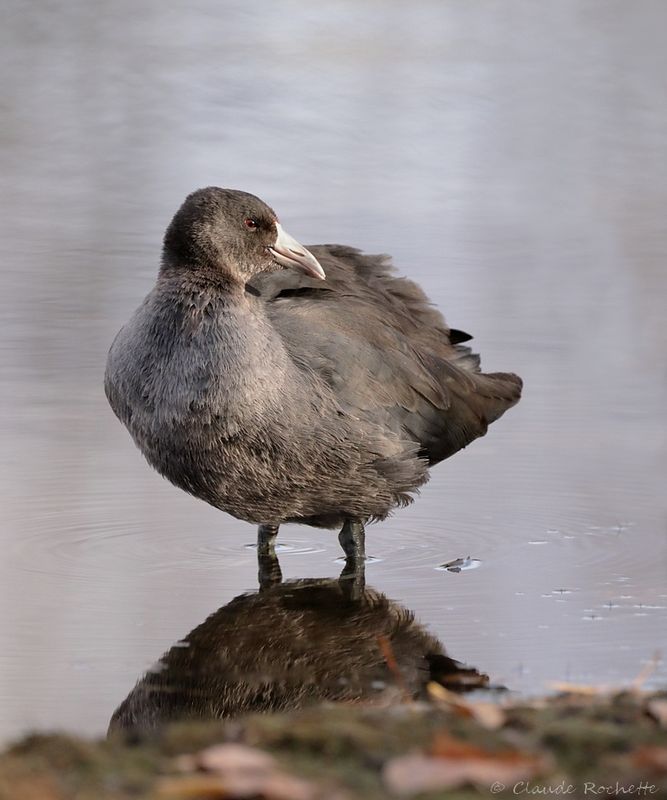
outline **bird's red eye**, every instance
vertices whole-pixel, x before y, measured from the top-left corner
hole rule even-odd
[[[245,226],[249,229],[253,230],[257,228],[258,224],[256,220],[252,218],[246,218],[244,221]]]

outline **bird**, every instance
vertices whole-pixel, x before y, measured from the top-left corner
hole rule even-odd
[[[328,244],[304,247],[283,228],[274,210],[254,194],[213,186],[196,190],[187,197],[166,229],[156,284],[114,340],[108,355],[104,384],[108,402],[150,465],[176,486],[236,518],[256,524],[259,553],[272,551],[282,523],[297,523],[337,530],[346,558],[357,565],[365,559],[365,525],[384,519],[395,509],[409,504],[429,476],[430,468],[470,444],[521,398],[522,381],[515,373],[481,373],[480,360],[467,343],[472,336],[449,326],[416,283],[397,274],[389,256],[366,254],[348,245]]]
[[[144,734],[175,720],[228,719],[244,714],[293,710],[319,702],[383,704],[393,700],[426,698],[432,681],[458,693],[491,688],[489,676],[450,657],[440,641],[415,619],[414,613],[372,587],[355,585],[346,573],[347,565],[338,579],[304,578],[282,582],[280,578],[263,582],[259,591],[245,593],[228,602],[170,648],[141,678],[112,715],[108,734]],[[281,572],[276,559],[273,574]]]

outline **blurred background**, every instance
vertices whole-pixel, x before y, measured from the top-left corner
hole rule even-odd
[[[661,0],[433,1],[234,2],[5,0],[0,31],[0,133],[2,277],[1,306],[0,737],[7,739],[35,726],[102,734],[114,707],[168,646],[237,594],[256,589],[254,529],[180,492],[151,471],[107,406],[101,382],[110,340],[154,283],[164,228],[188,191],[210,184],[251,190],[275,208],[288,231],[305,243],[338,242],[392,255],[399,270],[418,281],[453,326],[472,332],[486,370],[516,371],[526,379],[524,399],[485,438],[435,469],[418,502],[368,532],[368,583],[414,611],[452,654],[519,692],[543,693],[554,680],[619,685],[631,681],[665,642],[667,603],[666,289],[667,113],[665,85],[667,8]],[[337,575],[338,542],[331,532],[288,526],[281,533],[285,577]],[[466,555],[480,560],[479,568],[453,575],[437,566]],[[665,685],[665,662],[649,677],[649,685]]]

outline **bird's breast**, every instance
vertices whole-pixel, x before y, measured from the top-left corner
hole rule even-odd
[[[222,308],[193,317],[147,302],[121,331],[110,349],[105,384],[109,403],[151,465],[176,485],[216,505],[224,504],[226,493],[234,494],[245,507],[257,503],[257,494],[268,488],[271,472],[289,450],[295,407],[289,400],[295,390],[294,367],[267,321],[236,309]]]

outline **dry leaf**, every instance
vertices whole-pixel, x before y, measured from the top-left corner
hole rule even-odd
[[[607,693],[612,689],[608,686],[597,686],[582,685],[563,682],[549,682],[548,684],[549,688],[562,693],[587,696],[591,697]]]
[[[495,730],[501,728],[504,724],[506,720],[506,715],[502,708],[496,704],[488,702],[475,702],[470,704],[474,717],[484,728],[491,730]]]
[[[611,694],[623,691],[632,691],[639,692],[645,682],[657,669],[661,661],[661,653],[657,650],[650,660],[641,670],[630,686],[617,686],[605,685],[593,686],[574,684],[563,682],[549,682],[548,686],[557,691],[564,693],[591,696]]]
[[[469,704],[460,698],[460,696],[442,686],[441,684],[432,681],[427,684],[427,691],[431,699],[436,702],[444,705],[459,715],[465,717],[473,717],[474,715]]]
[[[225,783],[219,777],[201,774],[199,775],[190,775],[186,777],[166,778],[158,782],[155,791],[157,798],[195,798],[199,800],[221,800],[232,797],[228,792]]]
[[[636,766],[642,769],[649,769],[652,773],[662,775],[667,773],[667,747],[653,746],[646,745],[638,748],[633,753],[633,760]]]
[[[260,797],[266,800],[312,800],[318,796],[318,787],[311,782],[297,778],[279,770],[273,757],[259,749],[237,744],[222,744],[210,747],[194,755],[180,757],[176,763],[180,770],[204,770],[207,775],[192,775],[163,782],[160,790],[164,796],[178,796],[179,791],[185,796],[197,796],[197,792],[207,799]]]
[[[455,788],[470,784],[486,789],[495,782],[510,784],[529,779],[544,771],[549,764],[545,758],[512,750],[491,752],[465,741],[453,738],[446,734],[437,734],[428,755],[413,754],[393,759],[386,764],[383,773],[383,779],[388,789],[398,795],[409,796],[424,792]]]
[[[384,784],[391,793],[403,796],[410,796],[426,792],[457,787],[466,782],[467,774],[465,766],[457,763],[434,758],[419,754],[413,754],[392,759],[385,765],[382,775]]]
[[[432,681],[427,684],[427,690],[432,699],[455,705],[463,702],[457,694],[447,689],[439,683]]]
[[[197,767],[206,771],[224,773],[231,771],[237,772],[267,773],[275,769],[276,765],[275,759],[267,753],[256,748],[244,745],[231,743],[211,746],[201,751],[194,756]]]
[[[633,688],[636,690],[640,690],[648,678],[655,673],[661,661],[662,657],[660,651],[656,651],[653,655],[650,660],[641,670],[633,682]]]
[[[65,796],[62,790],[56,786],[54,778],[48,775],[40,776],[36,775],[14,779],[4,776],[0,783],[0,797],[25,800],[65,800]]]
[[[522,780],[528,780],[542,771],[543,765],[541,760],[528,758],[511,762],[480,758],[459,759],[434,757],[418,754],[414,754],[393,759],[385,765],[383,772],[383,780],[388,790],[402,796],[410,796],[426,792],[456,788],[469,784],[473,784],[483,789],[488,789],[495,781],[509,785]]]
[[[490,751],[464,740],[455,738],[444,732],[436,733],[429,751],[430,755],[443,758],[463,759],[470,758],[497,760],[514,760],[529,758],[525,754],[514,750]]]
[[[659,724],[663,728],[667,728],[667,699],[654,699],[647,702],[647,709],[650,714]]]
[[[500,706],[489,702],[467,702],[455,693],[434,682],[430,682],[427,686],[427,690],[432,700],[445,705],[459,715],[475,719],[484,727],[491,730],[499,729],[504,724],[506,717],[505,713]]]

